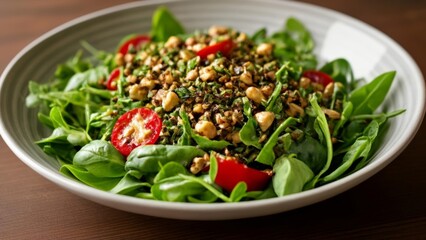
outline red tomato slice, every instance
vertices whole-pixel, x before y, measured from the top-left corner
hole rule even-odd
[[[215,53],[220,52],[225,56],[229,56],[231,52],[234,47],[234,44],[231,38],[226,40],[222,41],[210,46],[205,47],[200,50],[197,52],[197,56],[199,56],[203,59],[207,58],[208,55],[213,54],[217,54]]]
[[[215,183],[230,193],[238,183],[242,181],[247,184],[247,191],[256,191],[265,189],[271,178],[273,174],[266,172],[251,168],[235,159],[225,159],[217,154],[216,156],[218,164],[218,169],[217,174],[215,179]]]
[[[107,89],[112,90],[117,90],[117,82],[120,76],[121,72],[119,68],[117,68],[113,70],[109,76],[107,81],[106,84]]]
[[[319,83],[325,87],[330,83],[335,81],[327,74],[323,72],[314,70],[308,70],[303,73],[303,77],[309,78],[312,82]]]
[[[135,35],[123,43],[118,49],[118,53],[120,53],[124,55],[127,53],[131,45],[132,47],[138,48],[142,43],[150,41],[150,37],[143,35]]]
[[[160,118],[157,113],[150,109],[142,107],[143,108],[139,108],[133,109],[125,113],[118,119],[113,128],[111,136],[111,142],[119,152],[125,156],[128,156],[133,149],[139,146],[143,145],[154,144],[158,139],[162,129],[162,122]]]

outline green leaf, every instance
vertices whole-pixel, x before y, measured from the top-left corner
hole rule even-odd
[[[271,166],[274,164],[275,158],[275,154],[273,149],[277,143],[278,139],[278,138],[283,131],[288,127],[297,123],[297,119],[291,117],[289,118],[288,118],[278,126],[278,127],[272,134],[259,153],[255,160],[256,161],[263,164]]]
[[[214,152],[211,152],[210,155],[210,162],[209,171],[209,175],[211,182],[215,182],[216,176],[217,176],[218,168],[218,163],[216,158]]]
[[[281,63],[288,61],[292,62],[296,65],[301,67],[304,69],[315,69],[317,64],[316,57],[313,52],[314,45],[314,41],[310,33],[306,27],[298,20],[294,18],[289,18],[286,22],[285,27],[281,30],[275,33],[269,38],[264,41],[274,43],[274,48],[273,53],[274,57],[278,58]]]
[[[343,84],[344,85],[347,92],[349,92],[354,80],[353,72],[352,68],[350,64],[346,59],[340,58],[329,62],[320,68],[320,72],[321,71],[328,74],[335,82],[339,82]]]
[[[73,161],[73,165],[81,167],[85,169],[92,174],[98,177],[123,177],[126,173],[124,166],[125,162],[124,158],[109,142],[101,140],[94,140],[86,145],[78,151],[74,157]]]
[[[256,121],[253,117],[251,111],[250,101],[245,97],[242,98],[243,102],[243,106],[244,114],[247,118],[246,122],[241,129],[239,133],[240,138],[243,143],[248,146],[253,146],[259,149],[261,148],[261,144],[259,142],[259,136],[258,138],[256,129],[257,127],[257,123]]]
[[[160,181],[169,177],[175,176],[179,174],[188,174],[188,172],[186,168],[182,165],[176,162],[169,162],[162,166],[161,169],[155,177],[154,179],[154,183],[156,183]]]
[[[228,146],[232,144],[225,140],[211,140],[205,137],[199,135],[193,132],[192,137],[199,147],[204,150],[214,150],[218,151],[223,149]]]
[[[259,138],[256,131],[257,123],[253,117],[250,117],[240,130],[239,134],[241,142],[248,146],[252,146],[258,149],[261,149],[261,145],[259,142]]]
[[[392,71],[381,74],[369,83],[353,91],[350,96],[349,101],[351,101],[354,107],[352,115],[369,114],[373,113],[381,104],[384,100],[391,86],[396,73],[395,71]]]
[[[204,150],[217,150],[215,151],[221,150],[230,145],[232,144],[227,141],[223,140],[211,140],[198,134],[194,132],[190,124],[190,121],[184,109],[181,109],[179,112],[183,125],[183,131],[184,129],[183,135],[179,138],[178,143],[182,145],[189,145],[190,140],[189,137],[193,139],[200,148]]]
[[[81,182],[87,185],[98,189],[107,191],[111,189],[119,183],[121,179],[120,177],[110,178],[112,177],[102,177],[96,176],[91,173],[84,168],[70,164],[66,164],[61,167],[59,171],[64,175],[70,177],[78,179]]]
[[[302,191],[305,184],[312,179],[314,175],[310,168],[303,162],[295,158],[294,155],[284,155],[277,159],[273,167],[274,175],[272,179],[273,187],[275,192],[278,196],[282,196],[295,193]]]
[[[354,144],[350,146],[350,147],[344,156],[342,162],[339,167],[338,167],[332,172],[325,176],[321,181],[325,183],[333,181],[337,179],[341,176],[353,165],[355,161],[359,160],[359,157],[363,159],[359,162],[365,162],[368,158],[371,147],[378,133],[379,129],[379,124],[376,120],[372,120],[364,131],[363,136],[357,138]]]
[[[259,44],[265,41],[265,40],[267,36],[267,32],[266,28],[261,28],[255,32],[251,37],[251,40],[257,44]]]
[[[100,79],[107,79],[108,75],[108,69],[104,66],[98,66],[98,67],[90,69],[84,72],[78,73],[72,76],[64,90],[66,92],[78,89],[86,84],[90,86],[99,86]]]
[[[244,182],[239,182],[233,189],[230,195],[230,200],[233,202],[238,202],[245,197],[247,189],[247,184]]]
[[[151,187],[151,185],[150,184],[146,182],[142,182],[137,178],[130,172],[128,172],[113,188],[109,190],[110,192],[118,194],[127,195],[133,195],[132,192],[138,189],[145,187]]]
[[[167,8],[163,6],[156,9],[153,15],[152,20],[151,32],[151,36],[154,41],[162,42],[167,41],[170,36],[174,36],[184,34],[185,30],[181,24],[175,17]]]
[[[148,174],[157,173],[161,170],[161,166],[169,162],[176,162],[184,166],[188,166],[191,161],[196,157],[204,156],[205,152],[197,147],[191,146],[167,145],[145,145],[135,148],[129,155],[125,164],[125,168],[127,171],[132,170],[138,171],[143,174]]]
[[[199,182],[192,179],[186,179],[181,176],[187,176],[185,175],[181,174],[179,175],[163,179],[152,186],[151,191],[155,199],[166,201],[177,202],[185,202],[188,200],[188,196],[194,196],[200,195],[206,191],[203,185],[199,184]]]
[[[317,133],[325,144],[327,151],[327,159],[321,171],[314,176],[305,186],[305,189],[309,189],[314,188],[317,183],[319,178],[328,170],[331,164],[333,156],[333,147],[331,137],[327,120],[324,113],[318,103],[316,95],[313,95],[310,100],[310,103],[314,112],[316,116],[315,123],[318,127]]]
[[[325,164],[327,160],[327,148],[314,138],[307,134],[306,134],[301,141],[291,141],[290,146],[286,150],[287,153],[295,154],[299,160],[303,161],[314,173],[319,173]]]
[[[54,128],[62,128],[66,130],[69,130],[70,128],[69,126],[64,119],[62,115],[62,113],[59,107],[53,107],[50,112],[50,114],[49,116],[52,122]]]
[[[339,134],[339,130],[343,127],[350,118],[352,114],[353,108],[353,106],[352,102],[348,101],[345,101],[343,105],[343,110],[341,114],[341,116],[333,130],[333,136],[337,136]]]

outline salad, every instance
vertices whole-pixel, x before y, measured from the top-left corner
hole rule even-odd
[[[31,80],[26,101],[28,107],[38,107],[38,120],[52,130],[51,135],[36,142],[44,152],[58,160],[61,173],[92,187],[114,193],[155,200],[203,203],[245,201],[284,196],[318,187],[349,175],[368,164],[387,119],[401,114],[404,110],[376,113],[390,88],[396,73],[387,71],[363,85],[363,79],[355,79],[349,62],[344,59],[335,59],[318,68],[318,61],[314,53],[314,40],[306,27],[296,18],[287,19],[283,28],[271,34],[263,28],[251,35],[225,26],[213,26],[208,29],[187,33],[182,25],[166,7],[160,7],[153,14],[151,32],[144,34],[132,34],[123,38],[114,51],[100,51],[86,42],[82,42],[83,49],[68,61],[58,66],[51,80],[42,84]]]

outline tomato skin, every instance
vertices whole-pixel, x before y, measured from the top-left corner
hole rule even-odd
[[[123,155],[127,157],[133,149],[139,146],[144,145],[153,144],[157,141],[162,130],[162,121],[156,112],[148,108],[143,107],[133,109],[123,114],[116,122],[113,128],[111,136],[111,142],[116,149]],[[136,139],[134,134],[127,134],[131,136],[124,136],[124,132],[128,132],[130,127],[131,132],[136,132],[134,124],[137,124],[138,129],[141,129],[139,124],[143,124],[142,129],[147,131],[147,134],[142,136],[135,136],[138,137],[143,137],[138,139]]]
[[[335,81],[329,76],[329,75],[323,72],[315,70],[307,70],[309,71],[305,71],[302,76],[308,78],[313,82],[323,85],[325,87],[330,83]]]
[[[203,59],[207,58],[208,55],[213,54],[217,54],[215,53],[220,52],[225,56],[229,56],[231,52],[234,47],[234,44],[231,38],[226,40],[222,41],[212,45],[203,48],[197,52],[197,56],[198,56]]]
[[[106,88],[109,90],[117,90],[117,82],[119,78],[121,73],[120,68],[117,68],[113,70],[109,76],[107,81],[106,84]]]
[[[258,191],[265,189],[272,177],[272,174],[267,172],[258,170],[253,168],[250,168],[246,165],[237,161],[237,159],[226,159],[218,155],[216,155],[218,166],[217,174],[215,179],[215,183],[227,191],[231,193],[233,189],[241,180],[247,184],[247,191]]]
[[[120,46],[118,49],[118,53],[120,53],[124,55],[127,54],[130,47],[131,46],[137,47],[143,43],[151,40],[149,36],[143,35],[135,35],[126,41],[122,44]]]

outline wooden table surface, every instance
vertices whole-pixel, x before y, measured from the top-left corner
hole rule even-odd
[[[0,137],[0,239],[148,239],[241,239],[254,237],[261,239],[426,239],[426,153],[423,149],[426,145],[426,126],[424,123],[415,138],[401,155],[382,171],[365,182],[346,192],[328,200],[296,210],[265,217],[228,221],[201,222],[164,219],[128,213],[99,205],[74,195],[62,189],[31,170],[14,155]],[[2,2],[0,6],[0,70],[4,69],[8,62],[27,44],[45,32],[60,24],[87,13],[129,1],[123,0],[103,0],[98,1],[76,0],[12,0]],[[339,11],[359,19],[381,30],[402,45],[414,58],[425,75],[426,73],[426,1],[408,0],[375,1],[367,0],[323,0],[319,5]],[[303,2],[315,2],[307,0]]]

